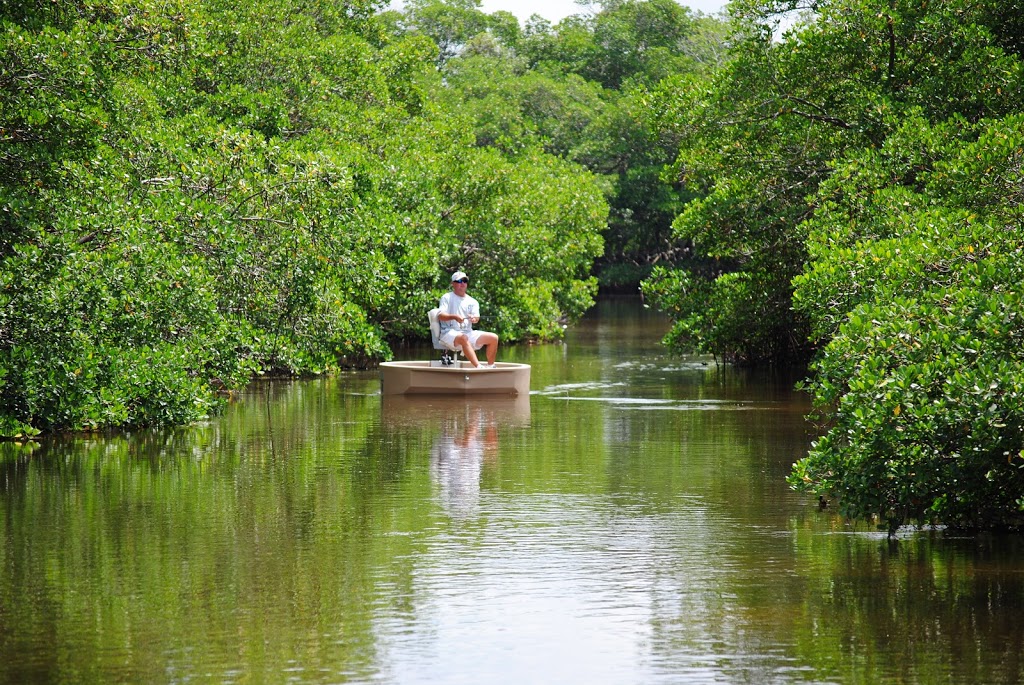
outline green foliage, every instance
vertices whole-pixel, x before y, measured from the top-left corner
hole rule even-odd
[[[857,2],[852,0],[820,3],[812,23],[796,28],[779,43],[763,25],[751,24],[735,35],[734,60],[709,80],[689,81],[658,92],[664,127],[679,132],[682,150],[673,171],[675,179],[707,192],[707,197],[690,204],[676,221],[676,239],[692,242],[698,256],[719,259],[727,265],[719,272],[695,267],[689,280],[729,278],[719,289],[663,287],[651,282],[645,289],[675,293],[666,310],[696,311],[706,297],[729,299],[734,291],[732,271],[744,273],[743,278],[778,290],[764,293],[772,309],[730,308],[736,314],[756,313],[759,317],[731,321],[727,316],[704,316],[692,328],[692,335],[678,339],[705,349],[728,342],[719,352],[728,357],[758,359],[761,338],[776,337],[769,356],[798,357],[808,352],[801,340],[808,323],[790,310],[790,283],[808,260],[805,222],[818,209],[808,199],[830,175],[837,160],[869,154],[897,133],[908,116],[935,123],[958,117],[968,121],[1012,112],[1020,90],[1020,65],[993,44],[982,3]],[[736,3],[736,15],[760,15],[771,3]],[[730,331],[750,331],[751,341],[731,338]]]
[[[92,63],[91,53],[94,48],[85,31],[77,27],[69,32],[52,29],[35,34],[5,20],[0,26],[3,39],[0,61],[3,65],[3,96],[0,100],[0,136],[4,142],[0,168],[0,181],[6,183],[43,181],[51,165],[68,156],[81,157],[94,148],[103,130],[106,116],[98,100],[102,86]]]
[[[882,519],[891,530],[905,522],[936,522],[971,529],[1021,525],[1020,505],[1024,486],[1024,393],[1024,372],[1020,353],[1023,330],[1019,320],[1019,293],[986,295],[984,279],[950,289],[939,289],[884,304],[865,305],[856,309],[816,366],[820,377],[815,386],[817,400],[832,407],[833,427],[795,467],[791,482],[838,499],[841,511],[850,517]],[[1020,269],[1003,267],[999,278],[1021,278]],[[1000,267],[989,263],[984,270],[999,273]]]
[[[208,384],[234,387],[252,370],[245,357],[235,353],[231,325],[217,314],[213,284],[192,259],[176,253],[170,248],[142,250],[127,231],[104,237],[111,242],[105,247],[77,241],[68,242],[40,235],[36,245],[22,245],[5,261],[0,289],[4,293],[0,327],[12,342],[2,349],[2,366],[7,369],[3,395],[3,415],[44,430],[59,428],[87,429],[101,426],[188,422],[208,414],[216,403]]]
[[[842,134],[834,135],[829,124],[796,117],[763,118],[759,114],[734,110],[752,84],[743,82],[759,68],[739,60],[723,69],[709,85],[703,78],[667,82],[648,96],[658,114],[655,126],[674,133],[683,148],[671,172],[674,179],[704,196],[689,203],[673,222],[675,240],[692,245],[696,259],[678,276],[671,270],[657,270],[643,286],[660,308],[670,313],[688,312],[678,323],[668,343],[677,349],[711,352],[727,360],[745,363],[800,360],[806,353],[805,324],[789,310],[790,282],[806,260],[799,222],[809,212],[801,192],[811,192],[825,172]],[[794,138],[804,138],[805,145],[795,146]],[[728,94],[714,92],[714,87],[726,90]]]
[[[678,151],[678,139],[672,131],[662,128],[652,113],[653,97],[645,86],[639,85],[625,90],[615,103],[605,109],[589,128],[583,145],[578,148],[577,158],[612,179],[610,198],[611,211],[606,239],[609,248],[599,266],[603,278],[609,264],[625,263],[649,272],[654,264],[675,264],[690,257],[689,243],[675,239],[672,226],[675,218],[697,194],[683,184],[667,181],[662,173]],[[640,284],[636,278],[631,284]]]
[[[484,287],[490,307],[498,310],[497,330],[512,338],[556,338],[562,335],[562,322],[579,318],[590,306],[596,293],[596,279],[589,275],[593,260],[604,251],[600,233],[605,223],[607,211],[600,192],[588,174],[577,171],[568,163],[535,152],[524,157],[497,179],[502,187],[500,193],[488,193],[494,200],[486,208],[485,216],[499,217],[488,230],[480,231],[484,218],[471,217],[462,245],[463,259],[455,265],[466,265]],[[557,182],[560,187],[556,194],[551,190]],[[493,153],[481,153],[485,161]]]
[[[609,268],[624,265],[615,271],[634,287],[654,263],[674,263],[688,253],[672,236],[671,221],[693,195],[680,184],[664,181],[661,170],[676,156],[677,140],[673,132],[658,127],[650,112],[649,84],[678,70],[702,71],[719,62],[715,50],[724,40],[724,22],[691,15],[676,3],[658,1],[609,3],[594,15],[573,15],[556,26],[535,19],[522,32],[499,32],[492,21],[490,29],[462,45],[457,57],[444,60],[445,95],[473,120],[477,146],[496,147],[512,158],[541,144],[545,151],[578,162],[599,176],[610,208],[605,253],[596,266],[605,283],[618,283],[618,277],[604,275]],[[452,20],[463,11],[452,5]]]
[[[693,59],[699,52],[691,41],[696,32],[697,23],[688,9],[671,0],[626,0],[621,2],[604,2],[601,10],[591,15],[577,15],[568,18],[555,27],[548,25],[536,25],[526,31],[517,48],[531,66],[542,65],[559,71],[575,73],[608,89],[619,90],[629,81],[652,83],[672,74],[690,72],[696,66]]]
[[[492,28],[503,41],[514,41],[518,35],[518,22],[506,13],[497,13],[493,17],[479,10],[480,0],[410,0],[406,5],[403,30],[423,35],[431,39],[438,49],[437,61],[440,65],[460,54],[469,43]]]
[[[797,281],[796,305],[810,315],[817,335],[828,342],[816,363],[812,392],[830,428],[807,457],[795,465],[792,484],[837,499],[841,510],[849,516],[881,519],[892,529],[905,522],[937,522],[968,529],[1021,526],[1024,500],[1024,362],[1020,313],[1024,257],[1019,190],[1024,149],[1024,119],[1018,115],[970,126],[960,118],[932,128],[919,118],[909,121],[884,147],[842,165],[822,190],[822,209],[811,226],[812,263]]]
[[[580,315],[592,301],[591,261],[599,253],[606,207],[593,177],[528,145],[513,159],[478,147],[463,113],[439,95],[437,75],[429,66],[439,48],[422,36],[396,36],[386,16],[373,15],[377,3],[207,1],[196,3],[87,3],[37,7],[4,3],[0,116],[0,423],[3,435],[111,426],[185,423],[206,415],[257,372],[317,373],[389,358],[387,339],[425,335],[425,312],[441,292],[441,282],[456,265],[473,270],[493,311],[508,312],[497,329],[508,339],[560,335],[553,321]],[[516,35],[506,19],[494,31],[512,39]]]
[[[817,3],[806,21],[780,37],[773,32],[775,13],[795,9],[801,3],[736,0],[730,9],[738,21],[732,60],[708,79],[669,79],[651,91],[661,130],[672,132],[682,144],[672,177],[703,193],[675,221],[676,238],[693,243],[697,260],[686,270],[657,269],[643,287],[675,320],[667,342],[742,360],[777,360],[820,345],[810,384],[825,434],[793,469],[792,485],[836,500],[844,515],[880,521],[891,530],[906,522],[939,523],[962,528],[1020,527],[1024,502],[1020,335],[1022,119],[1024,72],[1019,57],[1019,26],[1000,2],[835,0]]]
[[[720,354],[757,361],[764,337],[776,337],[768,358],[791,358],[806,355],[809,346],[802,342],[809,322],[791,312],[789,281],[801,272],[807,259],[805,222],[817,209],[812,198],[839,160],[876,151],[910,116],[934,123],[957,117],[970,121],[1011,112],[1019,100],[1021,71],[1018,62],[995,45],[987,21],[992,3],[941,2],[933,3],[841,0],[816,4],[818,14],[777,42],[766,24],[742,24],[734,37],[734,59],[709,79],[669,83],[657,91],[664,128],[678,132],[682,149],[673,171],[674,178],[706,193],[706,197],[688,205],[675,222],[676,238],[693,243],[697,256],[719,259],[727,266],[719,272],[696,268],[687,283],[703,278],[727,279],[717,286],[681,288],[650,282],[644,288],[673,294],[661,304],[668,311],[697,311],[705,301],[733,298],[736,271],[745,274],[742,280],[775,286],[780,292],[759,294],[773,303],[767,316],[764,309],[730,308],[735,315],[757,314],[759,318],[731,320],[729,316],[703,317],[680,342],[729,342]],[[736,16],[759,18],[795,3],[749,3],[735,4]],[[732,339],[731,332],[745,330],[750,339]]]
[[[608,105],[599,87],[577,76],[554,76],[534,71],[523,72],[520,60],[472,55],[450,62],[445,69],[446,79],[463,111],[475,122],[476,145],[480,146],[497,147],[512,156],[539,142],[549,153],[582,161],[575,152],[585,139],[587,129]]]
[[[723,273],[721,266],[709,264],[704,269],[721,274],[712,280],[693,267],[684,271],[656,266],[644,284],[644,294],[672,317],[673,323],[663,342],[674,349],[689,349],[711,354],[728,363],[750,365],[770,360],[787,361],[787,353],[803,345],[801,322],[795,317],[784,313],[789,295],[788,283],[772,280],[772,269],[765,267]]]

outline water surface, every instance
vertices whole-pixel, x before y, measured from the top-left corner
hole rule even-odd
[[[792,391],[793,375],[753,374],[718,368],[711,360],[673,358],[657,344],[667,323],[632,300],[605,301],[559,345],[503,347],[502,359],[533,364],[531,397],[479,401],[381,398],[375,372],[311,381],[256,384],[221,417],[196,427],[47,443],[30,450],[0,445],[0,683],[1016,683],[1022,680],[1024,548],[1016,537],[949,538],[910,530],[893,543],[871,527],[848,525],[786,487],[783,478],[811,441],[805,396]]]

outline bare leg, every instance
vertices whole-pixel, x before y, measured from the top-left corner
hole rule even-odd
[[[468,360],[470,361],[473,367],[479,367],[479,362],[476,353],[469,341],[468,337],[464,335],[460,335],[454,339],[454,344],[460,347]]]
[[[499,343],[499,338],[496,334],[488,332],[481,332],[478,341],[482,346],[486,346],[486,355],[488,364],[494,364],[496,359],[497,351]]]

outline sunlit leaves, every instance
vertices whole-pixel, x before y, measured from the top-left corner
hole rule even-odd
[[[663,86],[656,94],[667,106],[660,119],[680,135],[681,151],[675,167],[676,179],[706,192],[707,198],[688,207],[675,222],[678,238],[693,241],[697,254],[724,260],[723,269],[741,271],[758,281],[784,283],[799,273],[808,257],[802,243],[810,225],[801,224],[851,193],[849,184],[837,182],[816,196],[820,184],[828,180],[836,166],[844,173],[843,160],[869,159],[891,139],[922,126],[950,125],[918,149],[900,145],[901,154],[909,156],[896,178],[849,178],[871,189],[892,184],[919,190],[914,177],[930,165],[931,147],[981,117],[1006,115],[1019,107],[1021,72],[1019,61],[996,45],[991,3],[843,0],[813,3],[814,14],[781,37],[771,35],[763,23],[745,24],[735,35],[734,59],[707,83],[678,83],[676,96]],[[784,319],[801,329],[800,317],[793,317],[787,297],[777,297],[780,307],[774,316],[743,322],[708,316],[696,340],[727,340],[723,330],[749,330],[751,338],[765,335],[764,325]],[[735,15],[759,22],[776,12],[800,8],[799,2],[744,2],[733,5]],[[750,358],[742,337],[731,341],[718,352]],[[783,336],[773,355],[799,352]],[[672,300],[665,307],[688,310],[700,304]],[[873,201],[856,190],[848,204],[854,213],[860,200]],[[842,305],[842,296],[816,300],[819,306]],[[704,289],[675,291],[679,297],[705,296]],[[719,278],[719,272],[704,269],[695,276]],[[730,285],[723,282],[720,296],[727,299]],[[771,261],[754,257],[764,254],[775,255]],[[864,230],[858,225],[837,230]]]
[[[560,335],[554,321],[579,315],[593,301],[589,265],[601,249],[600,230],[607,209],[591,177],[532,148],[518,161],[478,147],[464,116],[437,95],[437,75],[428,63],[437,48],[423,37],[396,36],[370,12],[375,3],[205,1],[188,5],[116,3],[68,5],[68,13],[26,8],[19,24],[4,23],[1,85],[9,95],[0,106],[4,166],[0,179],[0,430],[5,436],[30,431],[189,422],[210,413],[228,392],[260,372],[318,373],[388,358],[388,339],[418,336],[449,272],[456,267],[471,269],[491,310],[512,313],[488,326],[508,338]]]
[[[707,83],[677,81],[652,91],[663,121],[682,141],[675,177],[704,193],[677,218],[675,228],[707,260],[684,274],[663,270],[644,286],[676,320],[668,342],[743,357],[773,336],[778,342],[767,357],[779,359],[786,333],[809,331],[814,345],[821,345],[811,384],[825,432],[808,457],[795,465],[792,484],[835,499],[845,515],[876,520],[892,529],[904,522],[938,522],[968,529],[1021,526],[1019,506],[1024,488],[1021,466],[1024,364],[1021,354],[1020,288],[1024,247],[1021,236],[1022,88],[1019,21],[1004,2],[839,0],[812,3],[743,1],[731,5],[744,30],[736,34],[735,58]],[[802,8],[814,11],[784,35],[771,35],[772,14]]]
[[[1024,132],[1019,115],[972,125],[957,117],[937,127],[915,119],[888,140],[885,146],[841,165],[823,189],[821,207],[809,226],[812,263],[796,283],[795,305],[810,315],[817,335],[827,342],[816,363],[811,388],[829,429],[806,458],[795,464],[792,483],[837,499],[840,510],[851,517],[874,518],[893,528],[905,522],[942,523],[968,529],[1017,527],[1024,476],[1018,456],[1024,447],[1024,322],[1021,318],[1024,248],[1016,190]]]

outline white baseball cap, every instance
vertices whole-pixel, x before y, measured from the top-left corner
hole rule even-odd
[[[459,280],[464,279],[468,280],[468,276],[462,271],[455,271],[451,277],[451,281],[454,282]]]

